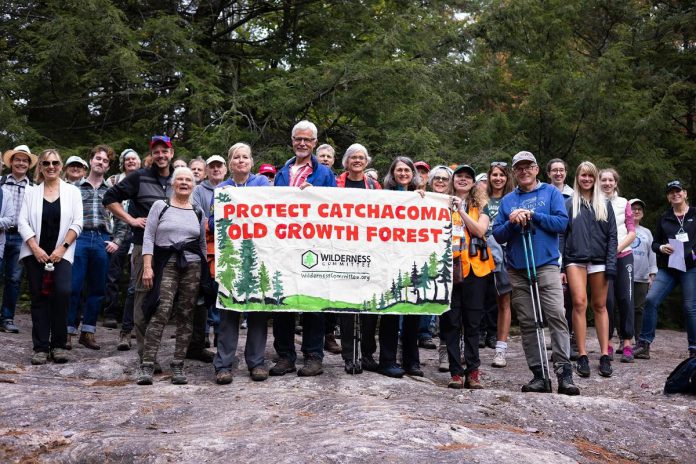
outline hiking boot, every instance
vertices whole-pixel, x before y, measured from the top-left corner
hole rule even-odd
[[[90,349],[95,350],[100,350],[100,346],[96,343],[95,334],[87,332],[81,332],[78,343]]]
[[[402,368],[395,364],[390,364],[392,365],[378,367],[377,372],[383,375],[394,378],[402,378],[405,372]]]
[[[52,351],[51,356],[54,362],[58,364],[67,363],[69,360],[67,353],[67,350],[60,348],[54,348]]]
[[[254,381],[263,381],[267,379],[269,375],[269,373],[265,366],[259,366],[252,368],[250,371],[250,378]]]
[[[12,320],[6,319],[8,320],[3,320],[0,324],[0,331],[4,332],[13,333],[19,333],[19,331],[18,327],[14,324]]]
[[[143,362],[140,366],[140,371],[136,383],[139,385],[152,385],[153,381],[154,367],[154,363],[150,362]]]
[[[414,376],[423,377],[424,375],[419,363],[415,363],[405,368],[405,372],[407,375]]]
[[[625,346],[622,351],[621,362],[624,363],[633,363],[634,361],[634,357],[633,350],[631,346]]]
[[[638,340],[634,349],[633,354],[635,359],[643,359],[650,360],[650,343],[640,340]]]
[[[591,372],[589,364],[589,359],[587,355],[581,355],[578,359],[576,365],[576,370],[579,376],[587,378],[590,377]]]
[[[418,347],[426,349],[436,349],[438,345],[436,345],[431,337],[427,337],[418,340]]]
[[[109,317],[105,317],[102,326],[106,328],[116,329],[118,327],[118,323],[116,319],[114,318]]]
[[[479,378],[481,372],[477,369],[472,371],[471,371],[466,374],[466,378],[464,386],[468,389],[483,389],[482,385]]]
[[[505,357],[505,353],[506,354],[504,350],[497,349],[494,356],[492,363],[491,362],[492,367],[501,368],[503,368],[507,366],[507,362]]]
[[[232,383],[233,379],[233,376],[231,371],[227,370],[221,370],[217,372],[216,373],[215,378],[216,384],[221,385],[226,385]]]
[[[302,377],[317,376],[323,373],[323,368],[322,361],[319,357],[315,356],[309,356],[304,359],[304,363],[302,368],[297,371],[297,375]]]
[[[457,389],[463,389],[464,387],[464,381],[461,376],[457,375],[453,375],[451,378],[450,382],[448,384],[448,388]]]
[[[356,363],[353,362],[353,360],[346,360],[345,362],[345,366],[344,368],[346,373],[353,375],[357,374],[361,374],[363,371],[360,360]]]
[[[449,364],[447,347],[444,345],[440,345],[438,348],[439,367],[438,368],[439,372],[449,372]]]
[[[612,345],[610,344],[608,347],[608,352],[607,356],[609,356],[610,360],[613,361],[614,359],[614,349]]]
[[[533,378],[526,384],[522,386],[521,391],[527,393],[527,392],[540,393],[550,393],[550,386],[544,378],[543,371],[541,367],[535,367],[531,369],[533,374]]]
[[[32,357],[31,360],[31,364],[34,365],[43,365],[47,363],[48,359],[48,353],[44,352],[35,352]]]
[[[274,366],[272,366],[268,373],[272,376],[281,376],[296,370],[295,364],[288,359],[280,357]]]
[[[611,364],[611,358],[607,355],[601,355],[599,362],[599,373],[604,377],[611,377],[613,370]]]
[[[119,335],[119,340],[117,346],[117,350],[120,351],[129,351],[131,347],[131,340],[130,333],[122,332]]]
[[[77,336],[74,334],[68,333],[67,336],[65,345],[65,349],[68,350],[72,350],[73,346],[74,338]]]
[[[563,366],[561,373],[557,374],[558,386],[558,393],[573,396],[581,394],[579,388],[574,384],[572,376],[572,367],[569,363]]]
[[[213,352],[205,348],[198,350],[187,350],[186,359],[197,360],[206,363],[212,363],[215,355]]]
[[[325,337],[324,350],[329,352],[333,354],[341,354],[342,350],[340,345],[336,341],[334,334],[327,334]]]
[[[486,338],[485,343],[488,348],[492,349],[496,349],[497,340],[497,336],[495,335],[491,335],[487,337]]]
[[[376,372],[378,368],[378,364],[374,359],[372,355],[363,355],[361,361],[361,365],[364,371]]]
[[[171,383],[175,385],[184,385],[188,383],[187,378],[184,372],[184,364],[182,360],[178,362],[171,362],[170,366],[172,374],[171,377]]]

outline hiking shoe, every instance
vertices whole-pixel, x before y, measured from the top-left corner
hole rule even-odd
[[[611,377],[613,370],[611,364],[611,358],[607,355],[601,355],[599,363],[599,373],[604,377]]]
[[[581,355],[578,359],[576,365],[576,370],[579,376],[584,377],[589,377],[591,373],[589,363],[589,359],[587,355]]]
[[[405,372],[407,375],[414,376],[423,377],[424,375],[419,363],[415,363],[405,368]]]
[[[495,335],[491,335],[487,337],[486,338],[485,343],[488,348],[492,349],[496,349],[497,340],[497,336]]]
[[[450,382],[448,384],[448,388],[457,389],[463,389],[464,387],[464,381],[461,376],[457,375],[453,375],[451,378]]]
[[[545,381],[541,367],[536,367],[532,369],[533,377],[528,383],[522,386],[521,391],[527,393],[527,392],[540,393],[545,393],[549,392],[546,381]]]
[[[297,375],[302,377],[317,376],[323,373],[323,368],[322,361],[319,357],[313,356],[309,356],[304,359],[304,363],[302,368],[297,371]]]
[[[35,352],[32,357],[31,360],[31,364],[34,365],[43,365],[47,363],[48,359],[48,353],[44,352]]]
[[[402,368],[395,364],[392,364],[387,366],[378,366],[377,372],[383,375],[394,378],[401,378],[406,373]]]
[[[231,371],[224,369],[226,370],[220,370],[216,372],[215,379],[216,384],[221,385],[226,385],[232,383],[233,379],[233,376]]]
[[[288,359],[280,357],[275,365],[270,368],[269,373],[272,376],[281,376],[296,370],[295,364]]]
[[[634,358],[633,349],[629,346],[625,346],[622,351],[621,362],[624,363],[632,363],[634,362]]]
[[[131,340],[130,333],[122,332],[119,335],[119,340],[117,346],[117,350],[120,351],[129,351],[131,347]]]
[[[154,367],[154,363],[150,362],[143,362],[140,366],[139,374],[136,383],[139,385],[152,385],[153,381]]]
[[[438,368],[439,372],[449,372],[449,366],[448,353],[447,349],[445,345],[440,345],[438,348],[439,367]]]
[[[19,329],[18,328],[13,322],[13,320],[3,320],[0,324],[0,331],[4,332],[13,333],[19,333]]]
[[[565,364],[560,374],[557,375],[558,385],[558,393],[567,395],[571,396],[575,396],[580,394],[580,389],[574,384],[572,376],[572,366],[569,364]]]
[[[610,360],[614,361],[614,349],[612,345],[610,344],[608,347],[608,352],[607,356],[609,356]]]
[[[324,350],[329,352],[333,354],[341,354],[342,350],[341,346],[337,343],[334,334],[326,334],[325,337],[324,346]]]
[[[171,362],[170,366],[172,374],[171,377],[171,383],[177,385],[184,385],[188,383],[187,378],[184,372],[184,364],[182,360],[178,362]]]
[[[186,359],[197,360],[206,363],[212,363],[215,355],[213,352],[205,348],[198,350],[188,350],[186,354]]]
[[[54,348],[52,351],[51,356],[54,362],[58,364],[68,363],[69,359],[67,354],[67,350],[60,348]]]
[[[361,365],[364,371],[376,372],[378,368],[378,364],[374,359],[372,355],[363,355],[361,361]]]
[[[492,363],[491,362],[492,367],[501,368],[502,368],[506,367],[507,363],[505,356],[505,351],[501,350],[496,350]]]
[[[361,374],[363,371],[360,361],[356,363],[353,362],[353,360],[346,360],[345,362],[345,366],[344,368],[346,373],[353,375],[357,374]]]
[[[437,346],[431,337],[427,337],[418,340],[418,347],[426,349],[435,349],[438,347]]]
[[[650,343],[640,340],[636,344],[633,354],[635,359],[643,359],[650,360]]]
[[[116,319],[114,318],[109,317],[105,317],[102,326],[106,328],[116,329],[118,327],[118,323]]]
[[[263,381],[267,379],[269,375],[269,373],[265,366],[259,366],[252,368],[250,371],[250,378],[254,381]]]
[[[95,350],[100,350],[100,345],[96,344],[95,334],[87,332],[81,332],[78,343],[90,349]]]
[[[483,389],[482,385],[479,378],[480,374],[478,369],[469,372],[466,374],[466,378],[464,386],[468,389]]]

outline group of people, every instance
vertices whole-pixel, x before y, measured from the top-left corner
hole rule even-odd
[[[423,376],[418,347],[435,348],[430,330],[439,325],[440,371],[450,371],[449,388],[482,388],[479,349],[486,345],[496,349],[492,367],[505,368],[512,309],[519,320],[524,354],[534,378],[521,389],[527,392],[548,392],[548,373],[544,372],[530,280],[530,252],[542,314],[551,336],[552,362],[560,394],[579,395],[572,373],[587,377],[592,373],[586,345],[588,288],[600,350],[598,373],[609,378],[615,351],[625,363],[649,358],[656,327],[658,306],[678,284],[682,287],[689,355],[696,357],[696,208],[689,207],[686,187],[676,179],[665,188],[669,207],[657,224],[654,235],[640,224],[646,203],[619,196],[619,174],[612,168],[600,170],[588,160],[577,166],[573,189],[564,183],[569,169],[563,160],[553,159],[545,166],[549,184],[538,179],[541,168],[532,152],[521,151],[509,161],[495,161],[480,175],[470,164],[434,166],[398,155],[380,184],[367,148],[357,142],[346,149],[342,159],[343,173],[333,172],[335,150],[328,144],[317,146],[317,127],[309,121],[300,121],[291,131],[293,157],[279,169],[264,163],[255,175],[252,148],[243,142],[231,146],[226,159],[218,155],[189,161],[174,159],[174,144],[168,136],[152,136],[143,168],[137,151],[129,148],[120,153],[118,174],[105,178],[116,155],[107,144],[92,148],[87,161],[71,156],[64,165],[58,150],[45,150],[36,157],[24,144],[4,153],[3,162],[11,171],[0,179],[0,249],[5,277],[0,330],[18,333],[13,319],[24,268],[31,299],[33,349],[32,364],[67,362],[74,343],[100,350],[96,335],[97,320],[104,304],[104,326],[115,328],[122,323],[117,349],[129,350],[134,329],[139,359],[138,385],[152,385],[154,375],[162,370],[157,359],[164,328],[171,319],[176,320],[175,351],[170,365],[172,384],[186,384],[185,358],[213,363],[217,384],[232,383],[240,328],[247,327],[244,356],[251,378],[257,381],[294,372],[303,377],[322,374],[324,350],[342,354],[347,374],[374,371],[390,377]],[[453,286],[450,309],[435,321],[432,316],[306,313],[301,316],[303,365],[298,370],[295,344],[296,318],[294,313],[238,312],[216,309],[214,224],[212,216],[214,189],[275,186],[322,187],[399,190],[422,196],[428,191],[447,196],[452,207]],[[277,361],[269,369],[264,355],[270,317]],[[119,307],[119,285],[130,258],[130,278],[122,312]],[[352,336],[355,322],[360,324],[362,339],[359,350]],[[214,332],[215,351],[208,350],[209,330]],[[340,347],[333,336],[337,324],[342,334]],[[611,343],[615,328],[620,341],[615,350]],[[33,181],[27,174],[36,165]]]

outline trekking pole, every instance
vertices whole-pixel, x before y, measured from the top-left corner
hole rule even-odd
[[[361,340],[360,321],[359,314],[354,314],[353,340],[352,347],[353,345],[353,370],[352,374],[356,374],[356,370],[358,370],[358,362],[361,362]]]
[[[546,391],[551,392],[550,370],[545,338],[543,315],[538,285],[538,277],[533,253],[531,225],[527,225],[522,228],[522,236],[525,255],[525,259],[527,274],[529,281],[530,293],[534,315],[535,327],[543,378]]]

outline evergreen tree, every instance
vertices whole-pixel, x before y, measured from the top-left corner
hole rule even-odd
[[[404,272],[402,280],[402,287],[400,288],[404,289],[404,297],[403,301],[407,301],[408,303],[408,288],[412,286],[413,284],[410,275],[406,272]]]
[[[452,280],[450,269],[452,264],[451,242],[448,242],[447,246],[439,262],[440,264],[439,274],[440,276],[438,282],[444,284],[445,292],[445,303],[449,304],[449,289],[448,285]]]
[[[414,261],[410,275],[411,284],[412,288],[412,293],[416,295],[416,303],[419,303],[421,299],[420,294],[419,288],[421,288],[421,280],[420,273],[415,262]]]
[[[270,289],[270,280],[267,268],[266,269],[265,263],[262,262],[259,271],[259,290],[262,296],[262,305],[263,303],[265,306],[266,294]]]
[[[380,297],[379,304],[379,309],[382,310],[384,309],[386,305],[384,292],[382,293]]]
[[[231,293],[234,291],[234,284],[241,261],[232,241],[227,234],[227,229],[232,220],[222,218],[217,221],[216,226],[218,230],[218,248],[219,258],[216,264],[216,273],[219,280]]]
[[[236,282],[236,290],[239,296],[244,296],[244,302],[247,303],[250,295],[258,292],[259,281],[256,268],[257,266],[257,256],[253,241],[249,239],[242,240],[241,255],[241,268],[239,277]]]
[[[435,301],[437,300],[438,287],[437,284],[437,279],[439,275],[438,272],[438,259],[437,255],[434,251],[429,257],[428,266],[428,278],[433,281],[434,293],[432,300]]]
[[[419,276],[419,288],[422,289],[422,299],[426,301],[426,290],[430,288],[430,283],[429,270],[428,263],[424,263],[421,269]]]
[[[283,295],[284,291],[281,279],[281,275],[280,271],[276,271],[273,275],[273,279],[272,283],[273,287],[273,296],[276,301],[276,306],[280,305],[281,298]]]

